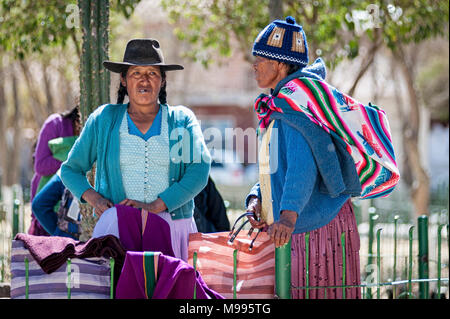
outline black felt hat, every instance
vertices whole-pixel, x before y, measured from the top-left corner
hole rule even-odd
[[[124,55],[123,62],[104,61],[103,63],[104,67],[113,72],[120,73],[126,70],[131,66],[159,66],[163,71],[184,70],[183,66],[175,64],[165,64],[163,54],[158,41],[154,39],[132,39],[127,44]]]

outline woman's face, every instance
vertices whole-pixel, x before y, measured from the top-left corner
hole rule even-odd
[[[130,66],[128,69],[125,79],[121,77],[122,84],[126,87],[130,102],[130,104],[139,105],[152,105],[157,104],[160,90],[162,85],[162,77],[160,69],[158,66]]]
[[[253,68],[255,73],[255,79],[257,83],[260,88],[269,88],[274,89],[280,80],[287,76],[287,70],[285,70],[284,64],[277,61],[258,56],[257,55],[253,64]]]

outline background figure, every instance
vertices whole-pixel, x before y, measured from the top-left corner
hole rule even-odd
[[[70,237],[74,239],[79,239],[79,225],[80,217],[78,203],[77,199],[73,200],[73,196],[68,189],[66,189],[57,172],[36,195],[32,203],[32,209],[37,220],[46,232],[52,236]]]
[[[319,58],[313,65],[308,66],[308,50],[306,37],[301,26],[296,23],[294,18],[288,17],[286,21],[276,20],[263,29],[255,40],[253,47],[255,77],[259,87],[271,89],[271,96],[261,94],[255,103],[255,110],[258,116],[261,142],[259,153],[259,182],[254,186],[246,200],[247,211],[253,212],[253,216],[248,217],[253,227],[261,229],[268,226],[268,233],[277,248],[291,241],[291,287],[306,286],[305,259],[306,261],[305,234],[310,232],[309,243],[309,286],[338,286],[343,284],[343,259],[340,238],[343,231],[346,235],[346,285],[356,285],[360,284],[359,236],[350,196],[360,196],[361,187],[353,160],[343,144],[301,112],[307,105],[288,103],[280,92],[281,88],[305,101],[302,89],[295,90],[284,87],[289,81],[304,77],[323,81],[326,75],[324,62]],[[342,289],[310,289],[309,298],[342,298]],[[360,288],[347,288],[346,298],[360,298]],[[305,298],[305,290],[292,289],[292,298]]]
[[[64,183],[77,198],[90,204],[100,218],[95,227],[95,235],[108,234],[108,229],[112,229],[111,223],[118,223],[117,212],[108,210],[118,204],[140,208],[144,217],[146,212],[160,215],[169,225],[173,249],[175,256],[187,261],[188,243],[189,233],[198,232],[193,218],[194,198],[206,185],[209,174],[211,158],[203,137],[200,126],[193,112],[184,106],[171,106],[167,104],[166,87],[166,71],[183,70],[181,65],[165,64],[159,41],[152,39],[133,39],[128,42],[122,62],[103,61],[103,65],[109,70],[120,74],[120,85],[117,104],[108,104],[99,107],[90,115],[80,136],[75,143],[67,160],[61,166],[61,177]],[[88,182],[86,174],[91,168],[96,161],[95,190]],[[130,103],[122,104],[127,94]],[[100,217],[106,210],[109,218]]]
[[[208,179],[208,183],[204,189],[194,198],[195,205],[194,214],[194,218],[199,232],[206,233],[225,231],[230,231],[230,225],[223,199],[210,176]]]
[[[49,116],[44,123],[40,131],[37,141],[35,151],[33,156],[34,162],[34,174],[32,178],[30,198],[32,202],[37,193],[50,179],[57,171],[65,159],[60,159],[56,158],[49,146],[49,141],[60,137],[67,137],[78,136],[81,128],[81,119],[78,105],[71,109],[63,113],[56,113]],[[34,235],[49,235],[39,223],[32,212],[30,228],[27,233]]]

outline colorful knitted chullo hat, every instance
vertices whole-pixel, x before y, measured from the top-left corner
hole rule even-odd
[[[290,64],[298,65],[302,67],[306,66],[308,63],[308,49],[306,36],[301,25],[298,25],[293,17],[289,16],[284,20],[275,20],[263,29],[256,38],[253,47],[252,54],[255,56],[259,56]]]

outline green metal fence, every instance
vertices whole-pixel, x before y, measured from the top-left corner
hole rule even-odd
[[[9,248],[11,237],[11,229],[6,221],[6,211],[3,202],[0,202],[0,283],[9,281],[8,275],[9,273],[9,257],[10,259],[9,253],[10,249]]]
[[[25,227],[24,224],[24,215],[23,194],[20,186],[17,185],[10,188],[6,188],[2,190],[2,197],[0,201],[0,283],[10,281],[10,259],[11,241],[18,232],[23,232]]]
[[[407,257],[398,253],[399,240],[398,231],[398,217],[394,217],[394,232],[392,237],[388,236],[382,237],[383,228],[378,228],[375,232],[377,215],[372,213],[369,220],[369,230],[367,234],[368,244],[366,257],[367,263],[361,256],[361,270],[366,269],[371,271],[362,272],[361,285],[346,285],[345,233],[341,233],[341,239],[343,262],[343,277],[341,285],[329,286],[308,286],[309,263],[306,259],[306,285],[300,287],[290,286],[278,295],[290,297],[291,289],[301,289],[306,291],[306,298],[310,298],[308,292],[313,289],[323,289],[326,295],[327,289],[342,289],[343,298],[345,299],[345,288],[360,288],[362,292],[362,298],[369,299],[394,298],[418,298],[423,299],[448,297],[449,264],[448,224],[432,225],[435,232],[431,235],[437,239],[436,252],[436,259],[430,259],[429,252],[429,236],[430,236],[428,221],[429,217],[425,215],[418,217],[417,226],[409,225],[407,245]],[[393,247],[393,255],[389,256],[382,254],[381,244],[383,240],[387,240]],[[393,267],[383,271],[382,259],[386,259],[391,256]],[[402,272],[398,274],[398,262],[401,257],[406,257],[406,262]],[[308,252],[308,233],[305,237],[305,248]],[[430,267],[434,263],[433,274],[434,278],[430,278]],[[430,284],[434,284],[433,294],[430,294]],[[444,229],[446,233],[445,240],[443,234]],[[377,249],[373,252],[373,245]],[[277,277],[282,275],[277,272]],[[418,275],[414,279],[414,273]],[[419,249],[414,249],[415,245]]]

